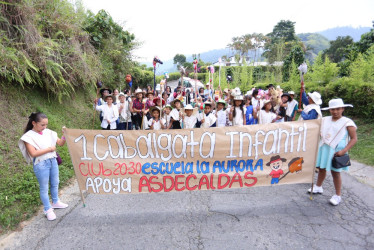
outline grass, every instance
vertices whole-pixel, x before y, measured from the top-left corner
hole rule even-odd
[[[69,128],[82,128],[91,129],[93,114],[92,101],[95,93],[78,93],[72,98],[64,100],[62,104],[47,96],[40,89],[23,89],[16,86],[6,85],[0,85],[0,124],[2,124],[0,128],[0,216],[0,235],[6,233],[7,231],[16,229],[19,223],[32,217],[41,207],[41,202],[39,196],[39,185],[35,176],[31,165],[27,165],[18,147],[18,141],[22,134],[31,112],[40,111],[47,115],[49,122],[48,127],[58,133],[61,138],[61,129],[64,125]],[[67,185],[74,175],[74,171],[70,158],[67,147],[66,146],[56,149],[64,162],[60,166],[60,188]],[[98,129],[99,123],[97,118],[96,127]]]
[[[353,119],[356,124],[358,128],[357,129],[357,133],[358,141],[354,147],[349,151],[351,158],[365,164],[372,166],[374,166],[374,125],[372,121],[366,121],[357,119]]]

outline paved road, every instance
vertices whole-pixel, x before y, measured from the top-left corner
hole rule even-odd
[[[324,186],[325,191],[324,195],[316,195],[312,202],[306,192],[309,185],[304,184],[262,187],[224,191],[206,191],[154,194],[120,195],[87,195],[86,200],[87,207],[82,206],[77,184],[65,189],[61,197],[71,205],[68,209],[57,211],[58,220],[49,223],[42,214],[37,216],[21,231],[11,234],[0,242],[0,248],[11,249],[177,249],[306,249],[374,249],[374,188],[347,174],[343,174],[343,202],[336,208],[327,203],[333,193],[332,178],[328,177]],[[353,172],[365,170],[356,168]]]

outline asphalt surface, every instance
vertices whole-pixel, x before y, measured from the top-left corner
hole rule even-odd
[[[315,196],[311,201],[306,191],[311,186],[306,184],[284,185],[269,187],[246,188],[224,191],[204,191],[122,195],[86,195],[86,207],[82,206],[79,190],[76,183],[63,190],[60,197],[70,205],[68,209],[56,210],[57,220],[50,222],[41,213],[27,223],[23,230],[3,237],[0,242],[0,248],[5,249],[171,249],[374,249],[374,192],[371,180],[373,168],[355,163],[351,170],[359,178],[343,173],[343,202],[334,208],[328,201],[334,192],[330,174],[324,184],[324,194]]]

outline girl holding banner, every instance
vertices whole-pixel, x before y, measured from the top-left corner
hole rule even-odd
[[[40,193],[40,197],[44,207],[44,213],[48,220],[55,220],[56,216],[53,209],[62,209],[68,207],[68,205],[60,201],[58,196],[59,178],[59,173],[56,149],[56,144],[62,147],[65,143],[65,137],[58,138],[57,132],[47,129],[48,119],[45,114],[39,112],[37,113],[33,113],[29,116],[29,120],[25,129],[25,134],[20,139],[18,143],[20,149],[28,164],[29,163],[33,162],[33,169],[39,183]],[[52,198],[52,204],[51,206],[48,193],[49,189],[50,184],[50,191]]]
[[[341,188],[342,182],[340,174],[342,170],[348,170],[350,163],[346,166],[339,168],[333,167],[332,162],[334,157],[339,157],[344,155],[354,146],[357,141],[356,126],[352,120],[343,116],[344,107],[354,107],[350,104],[344,104],[343,99],[333,99],[329,101],[329,107],[321,109],[324,110],[329,110],[331,115],[322,119],[320,148],[319,146],[316,166],[319,170],[317,182],[309,192],[318,193],[322,194],[323,192],[322,184],[326,176],[326,171],[331,171],[336,193],[330,200],[331,204],[337,206],[341,201]],[[347,144],[348,135],[350,139]]]

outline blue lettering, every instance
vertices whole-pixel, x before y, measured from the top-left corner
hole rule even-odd
[[[152,170],[153,171],[151,171],[153,175],[157,175],[159,172],[158,164],[159,163],[155,162],[151,164]]]
[[[150,174],[150,172],[147,172],[144,170],[150,167],[150,164],[149,163],[145,163],[144,165],[143,163],[142,169],[142,173],[146,174]]]

